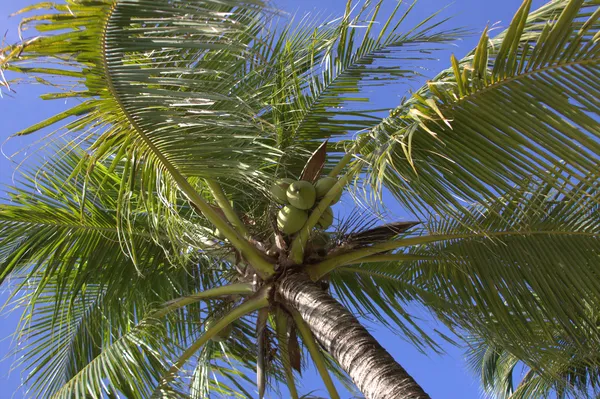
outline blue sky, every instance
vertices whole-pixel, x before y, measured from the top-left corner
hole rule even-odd
[[[444,347],[448,352],[446,356],[430,355],[425,357],[393,332],[385,331],[372,324],[368,324],[374,335],[425,389],[434,398],[450,398],[473,399],[483,397],[476,378],[466,367],[461,350],[448,346]],[[454,16],[447,26],[469,28],[478,34],[489,24],[499,23],[499,27],[506,27],[522,0],[454,0],[420,0],[410,19],[404,26],[408,28],[412,22],[416,22],[444,7],[443,16]],[[16,86],[17,94],[0,99],[0,114],[3,118],[0,130],[0,142],[4,142],[10,134],[52,115],[69,105],[61,101],[45,102],[36,98],[42,91],[37,86]],[[0,363],[0,398],[9,398],[20,384],[19,370],[9,373],[12,357],[8,356],[9,350],[16,344],[8,337],[15,329],[19,315],[15,313],[0,316],[0,358],[9,357]],[[274,4],[283,10],[301,15],[307,12],[336,16],[343,11],[346,0],[273,0]],[[7,42],[14,42],[17,38],[18,17],[8,18],[9,14],[34,1],[28,0],[1,0],[0,5],[0,35],[7,31]],[[478,35],[472,35],[459,42],[455,47],[437,54],[441,61],[426,63],[430,70],[423,73],[428,77],[432,77],[440,70],[448,67],[450,53],[454,52],[459,58],[476,45]],[[0,185],[10,184],[15,166],[30,153],[26,152],[11,161],[0,155]],[[395,107],[406,92],[406,88],[393,88],[378,97],[377,104]],[[31,144],[32,138],[17,138],[4,144],[3,153],[8,155]],[[314,372],[305,376],[303,393],[318,388]],[[390,10],[396,0],[389,0],[380,15],[385,16],[385,10]],[[390,203],[393,213],[402,214],[402,210],[396,208]],[[24,397],[21,392],[12,396],[16,399]],[[535,9],[544,1],[533,1]],[[0,302],[5,300],[7,294],[1,293]],[[412,84],[411,88],[417,89],[420,84]],[[325,391],[315,392],[324,396]]]

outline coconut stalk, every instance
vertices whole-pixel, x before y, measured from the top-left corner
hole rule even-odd
[[[362,168],[362,163],[357,161],[347,174],[342,177],[321,200],[317,206],[313,210],[304,226],[297,234],[292,243],[290,248],[289,257],[294,264],[302,264],[304,257],[304,252],[311,232],[317,225],[321,217],[336,197],[338,195],[342,192],[344,188],[357,173],[359,173]]]
[[[342,192],[344,188],[350,181],[362,168],[362,163],[358,160],[343,177],[334,185],[313,210],[303,228],[298,232],[291,245],[289,255],[289,259],[295,264],[302,264],[305,250],[311,231],[317,226],[320,218],[336,197]],[[365,135],[357,139],[351,150],[346,153],[329,173],[328,177],[336,178],[355,156],[356,153],[368,142],[369,136]],[[323,148],[323,144],[317,151],[318,152]]]

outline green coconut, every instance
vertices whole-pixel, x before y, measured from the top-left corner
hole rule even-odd
[[[321,198],[325,196],[330,189],[337,183],[337,179],[333,177],[325,177],[320,179],[315,183],[316,195],[317,193],[317,198]]]
[[[317,223],[318,226],[323,229],[327,229],[328,228],[332,225],[334,217],[332,208],[328,207],[323,213]]]
[[[291,235],[299,231],[304,225],[308,219],[308,215],[306,211],[296,208],[292,206],[285,206],[279,211],[277,219],[277,223],[279,230],[285,234]]]
[[[338,181],[335,177],[325,177],[318,180],[315,184],[315,189],[317,198],[323,198],[333,187]],[[341,198],[342,192],[340,191],[333,200],[331,204],[337,203]]]
[[[309,209],[315,204],[316,196],[316,191],[314,186],[310,182],[306,181],[297,181],[291,184],[290,184],[286,192],[289,203],[296,208],[304,210]]]
[[[278,203],[284,204],[288,204],[288,201],[286,192],[288,188],[291,184],[295,182],[295,180],[288,178],[282,178],[275,181],[271,187],[270,191],[273,196]]]
[[[211,341],[216,342],[222,342],[228,340],[230,337],[233,329],[233,325],[234,324],[230,323],[210,339]],[[216,322],[217,321],[211,318],[206,321],[205,326],[205,330],[209,330]]]

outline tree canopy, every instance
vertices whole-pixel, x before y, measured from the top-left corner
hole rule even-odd
[[[15,134],[29,135],[51,127],[66,135],[53,143],[53,159],[32,166],[0,206],[0,283],[16,282],[15,300],[27,309],[20,335],[25,341],[23,362],[31,369],[27,383],[35,395],[57,397],[206,397],[209,391],[229,397],[248,397],[249,376],[257,369],[259,392],[284,382],[296,398],[294,379],[310,354],[335,398],[327,369],[349,386],[359,384],[317,328],[284,292],[289,270],[300,270],[310,283],[328,279],[332,296],[357,315],[374,317],[380,324],[399,331],[422,350],[438,349],[439,335],[430,334],[406,310],[407,304],[421,304],[468,344],[471,363],[481,371],[484,386],[499,397],[538,397],[552,390],[559,395],[594,395],[598,389],[600,214],[600,123],[600,6],[596,0],[555,0],[532,12],[530,0],[525,0],[507,29],[492,38],[486,28],[476,48],[462,59],[451,58],[449,67],[382,113],[363,100],[366,90],[392,82],[419,78],[418,61],[464,34],[434,14],[413,28],[403,24],[412,7],[399,2],[388,19],[378,16],[383,1],[349,4],[341,17],[324,23],[307,18],[294,25],[279,23],[276,10],[257,0],[66,0],[63,4],[43,3],[23,9],[22,29],[35,28],[39,34],[0,51],[1,76],[24,75],[53,89],[44,99],[74,99],[76,106]],[[275,223],[278,207],[270,187],[283,177],[315,182],[320,175],[337,179],[307,212],[307,220],[296,234],[283,234]],[[319,220],[345,189],[359,207],[375,216],[339,218],[332,228],[319,228]],[[414,215],[415,223],[374,228],[385,217],[384,190]],[[511,384],[516,365],[524,363],[530,371],[518,388]],[[218,334],[233,324],[232,339],[219,340]],[[315,248],[318,234],[326,234],[325,248]],[[15,82],[5,77],[1,86],[9,92]]]

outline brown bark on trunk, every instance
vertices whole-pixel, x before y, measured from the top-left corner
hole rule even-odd
[[[366,399],[429,399],[428,395],[358,321],[348,310],[303,274],[291,274],[280,281],[278,292],[285,305],[298,310],[315,336],[324,347],[350,376]]]

